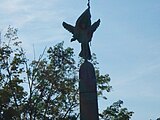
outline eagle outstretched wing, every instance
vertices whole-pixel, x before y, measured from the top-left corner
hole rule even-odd
[[[67,22],[63,22],[62,24],[64,28],[73,34],[74,34],[75,28],[75,27],[71,25],[66,23]]]
[[[77,20],[76,23],[76,27],[79,27],[77,28],[81,27],[82,23],[83,24],[87,27],[86,28],[91,26],[91,17],[90,10],[88,7],[80,16]]]
[[[92,25],[90,29],[92,33],[95,32],[95,31],[98,27],[100,24],[100,19],[93,24]]]

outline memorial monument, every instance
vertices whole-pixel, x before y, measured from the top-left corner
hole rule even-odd
[[[97,85],[96,79],[94,66],[88,60],[92,59],[91,58],[91,53],[89,45],[89,42],[91,42],[93,35],[93,34],[96,30],[100,24],[100,19],[95,22],[96,23],[91,24],[90,4],[90,1],[88,0],[88,7],[80,16],[77,20],[75,26],[73,26],[67,23],[63,22],[63,27],[67,30],[73,34],[73,36],[71,40],[71,42],[77,40],[80,44],[81,42],[81,51],[79,54],[79,56],[83,58],[85,60],[84,63],[81,64],[79,72],[79,77],[80,81],[79,84],[80,102],[80,120],[99,120],[98,113],[97,91],[97,88],[96,83]]]

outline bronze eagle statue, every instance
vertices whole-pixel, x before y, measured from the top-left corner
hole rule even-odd
[[[70,25],[65,22],[62,23],[64,24],[62,24],[64,28],[73,34],[73,36],[71,40],[71,42],[77,40],[80,44],[81,42],[81,51],[79,55],[81,57],[85,59],[86,60],[90,60],[91,58],[91,54],[89,46],[89,42],[91,42],[93,35],[93,34],[96,30],[100,24],[100,19],[96,21],[96,22],[91,25],[91,19],[90,8],[87,8],[80,16],[77,20],[75,26]]]

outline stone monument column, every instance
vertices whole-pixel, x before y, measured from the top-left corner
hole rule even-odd
[[[92,63],[91,63],[86,60],[80,67],[79,73],[80,83],[79,81],[80,95],[80,120],[99,120],[98,115],[98,110],[97,93],[96,80],[95,71],[93,66]]]
[[[80,66],[79,75],[80,80],[79,84],[80,98],[80,120],[99,120],[98,115],[98,110],[97,93],[96,82],[95,71],[93,65],[89,62],[87,61],[91,59],[91,53],[89,45],[89,42],[91,42],[93,35],[93,34],[96,30],[100,24],[100,19],[95,22],[92,25],[91,23],[90,4],[90,0],[88,0],[88,7],[80,16],[77,20],[75,26],[69,24],[65,22],[62,24],[65,29],[69,31],[73,35],[71,41],[72,42],[76,40],[81,44],[81,51],[79,55],[81,57],[86,61]]]

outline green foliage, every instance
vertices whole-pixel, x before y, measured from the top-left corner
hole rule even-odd
[[[73,58],[73,49],[69,48],[65,49],[63,47],[63,43],[60,43],[53,47],[50,47],[47,52],[48,54],[47,58],[42,59],[42,57],[37,60],[38,61],[34,60],[31,64],[30,67],[27,72],[28,72],[28,80],[30,93],[28,107],[30,107],[29,115],[34,113],[34,116],[38,119],[42,118],[47,119],[50,117],[52,118],[63,117],[61,118],[66,117],[66,111],[71,110],[69,111],[73,111],[74,107],[77,106],[77,89],[78,89],[76,84],[77,80],[76,75],[76,71],[75,62]]]
[[[116,102],[115,102],[109,107],[107,107],[107,109],[103,111],[104,112],[100,115],[103,119],[108,120],[129,120],[133,114],[133,112],[130,112],[126,109],[128,108],[121,108],[123,103],[124,102],[120,100]]]
[[[68,47],[67,49],[63,47],[64,42],[58,43],[58,44],[43,51],[38,60],[34,60],[30,62],[26,56],[17,35],[18,30],[10,26],[9,27],[5,36],[5,42],[1,45],[0,50],[0,119],[5,120],[9,120],[14,119],[18,120],[23,119],[28,119],[49,120],[54,118],[54,120],[76,120],[79,116],[79,101],[78,80],[77,72],[78,68],[75,63],[73,49]],[[98,91],[98,95],[106,99],[108,99],[104,96],[104,92],[109,92],[113,88],[109,85],[110,79],[109,74],[101,75],[98,68],[95,54],[94,53],[91,61],[96,68],[96,72]],[[103,118],[107,118],[112,115],[116,116],[116,120],[128,120],[132,114],[132,112],[128,112],[126,108],[121,108],[121,103],[114,103],[112,106],[107,108],[101,115]]]
[[[16,117],[20,118],[21,108],[26,98],[25,97],[27,96],[27,92],[25,92],[23,86],[20,85],[24,82],[24,81],[22,77],[24,70],[23,66],[26,61],[24,54],[23,49],[20,49],[19,42],[16,42],[17,38],[18,40],[17,33],[17,29],[15,29],[9,26],[7,33],[5,35],[6,40],[8,40],[8,43],[3,43],[0,49],[0,86],[1,84],[0,91],[0,117],[3,118],[8,119],[12,119]],[[12,41],[15,41],[14,44],[11,44]]]

